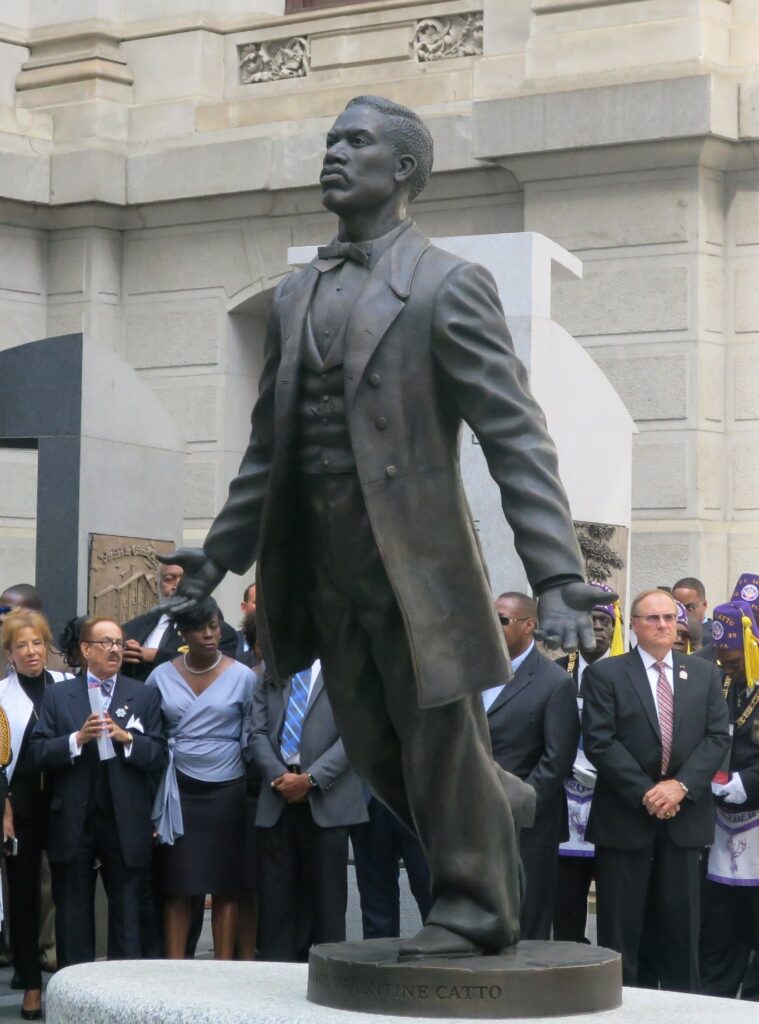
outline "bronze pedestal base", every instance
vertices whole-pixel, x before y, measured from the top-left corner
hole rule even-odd
[[[403,1016],[457,1018],[513,1018],[562,1016],[614,1009],[622,1003],[621,955],[609,949],[567,942],[522,941],[501,955],[453,959],[429,959],[403,963],[396,961],[401,939],[375,939],[361,942],[325,944],[314,947],[310,953],[307,997],[311,1002],[339,1009]]]

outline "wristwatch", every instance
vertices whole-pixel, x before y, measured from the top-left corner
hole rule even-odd
[[[318,783],[314,776],[310,773],[307,773],[307,778],[311,787],[314,788],[318,788]]]
[[[133,741],[133,734],[127,730],[126,734],[128,738],[127,742],[126,742],[125,746],[130,745],[132,745]]]
[[[681,787],[683,791],[684,795],[688,796],[687,795],[689,791],[688,787],[678,779],[679,780],[676,780]]]

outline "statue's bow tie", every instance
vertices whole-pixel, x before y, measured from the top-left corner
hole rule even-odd
[[[371,252],[371,245],[363,247],[351,242],[338,242],[333,244],[318,247],[318,258],[326,260],[333,259],[337,259],[342,260],[349,259],[368,269]]]

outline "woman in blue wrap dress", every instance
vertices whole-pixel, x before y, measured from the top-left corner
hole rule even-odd
[[[187,648],[185,653],[157,667],[146,681],[161,693],[162,714],[172,756],[156,797],[153,820],[162,848],[162,877],[166,954],[169,959],[183,959],[191,920],[191,896],[212,893],[212,932],[216,959],[233,958],[238,914],[237,894],[240,882],[245,810],[245,770],[242,752],[248,741],[251,699],[256,677],[249,668],[220,653],[221,615],[214,599],[207,597],[190,610],[175,615],[174,620]]]

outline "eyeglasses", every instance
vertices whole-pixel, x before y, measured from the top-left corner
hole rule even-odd
[[[677,617],[676,613],[667,613],[663,614],[632,615],[632,619],[643,619],[643,621],[650,625],[657,625],[660,621],[670,625],[676,622]]]
[[[530,616],[526,617],[517,618],[499,614],[498,618],[501,624],[507,626],[515,622],[522,622],[527,621],[531,618]]]
[[[104,638],[100,640],[89,640],[83,641],[81,643],[96,644],[102,647],[105,651],[109,651],[115,648],[122,651],[126,646],[126,642],[122,639]]]

